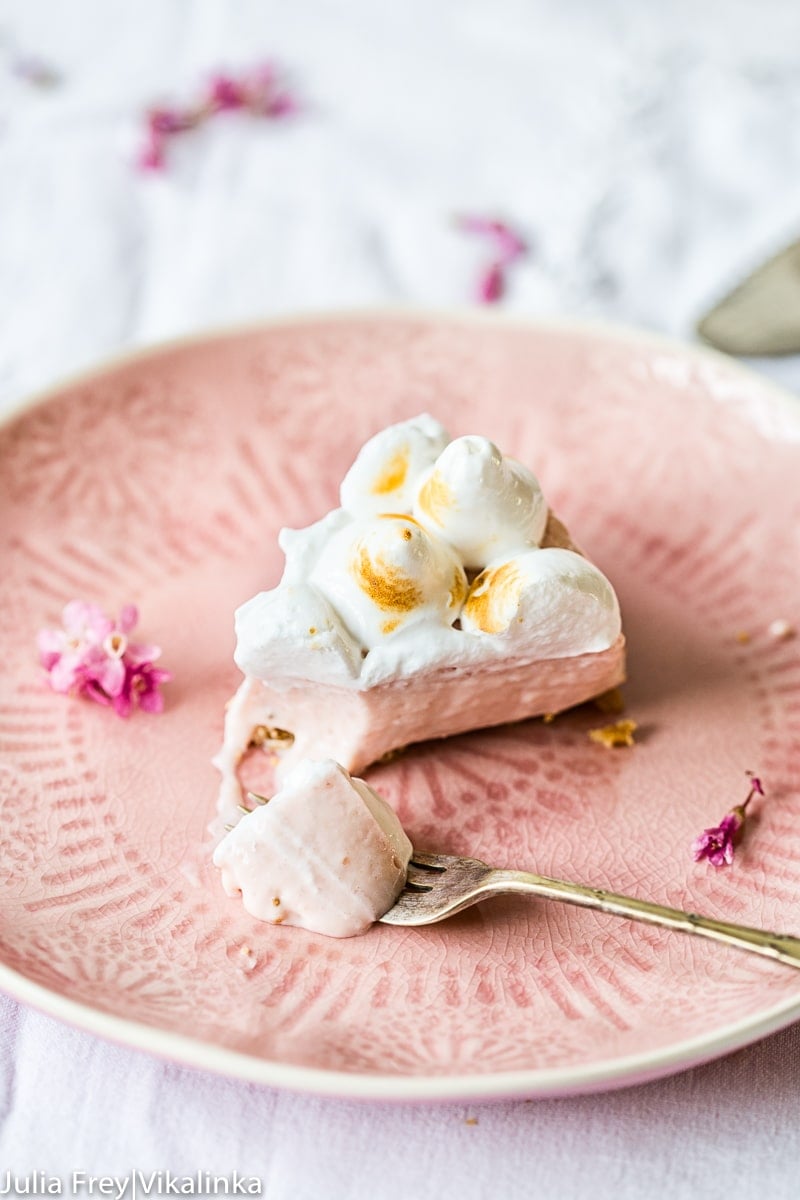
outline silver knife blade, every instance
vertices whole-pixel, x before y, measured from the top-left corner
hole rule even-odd
[[[730,354],[752,356],[773,356],[800,353],[800,240],[793,243],[758,268],[704,316],[697,324],[697,332],[707,343]]]

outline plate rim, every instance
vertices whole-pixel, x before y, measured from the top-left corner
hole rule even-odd
[[[654,1051],[565,1067],[534,1068],[481,1074],[401,1075],[342,1071],[280,1062],[235,1050],[93,1008],[89,1003],[69,999],[0,962],[0,989],[13,998],[68,1025],[119,1045],[149,1053],[163,1060],[249,1082],[297,1092],[347,1100],[413,1102],[567,1097],[602,1092],[645,1083],[700,1065],[747,1046],[790,1025],[800,1013],[800,998],[785,1000],[755,1018],[748,1017],[719,1029],[712,1035],[697,1035]]]
[[[531,1068],[482,1074],[404,1075],[352,1072],[280,1062],[217,1045],[95,1008],[89,1003],[68,998],[0,961],[0,989],[16,1000],[73,1027],[110,1041],[198,1069],[286,1090],[354,1100],[421,1101],[485,1100],[521,1097],[540,1098],[594,1093],[651,1081],[731,1053],[784,1028],[800,1016],[800,997],[786,999],[774,1006],[708,1033],[680,1040],[660,1049],[563,1067]],[[141,345],[111,356],[10,404],[0,418],[0,432],[28,411],[56,399],[62,392],[91,383],[109,372],[179,350],[262,332],[320,324],[372,322],[389,324],[415,320],[434,325],[450,323],[593,335],[660,349],[721,368],[769,396],[800,435],[800,400],[785,387],[714,348],[623,323],[598,319],[532,316],[464,307],[436,308],[397,305],[376,307],[304,311],[216,327]]]

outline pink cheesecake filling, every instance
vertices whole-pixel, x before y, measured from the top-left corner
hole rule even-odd
[[[412,847],[391,807],[360,779],[354,779],[335,762],[328,760],[299,763],[270,801],[241,819],[217,846],[212,860],[221,871],[223,885],[229,896],[240,895],[247,911],[257,918],[274,924],[290,924],[333,937],[348,937],[364,933],[392,907],[404,885]]]

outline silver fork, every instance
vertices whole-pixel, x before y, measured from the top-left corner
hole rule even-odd
[[[607,890],[515,870],[495,869],[476,859],[415,852],[410,861],[406,884],[396,903],[381,919],[383,923],[406,926],[421,926],[438,922],[478,902],[496,895],[518,893],[556,900],[708,938],[800,968],[800,938],[719,920],[614,893]]]

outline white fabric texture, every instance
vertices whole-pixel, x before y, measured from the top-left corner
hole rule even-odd
[[[705,306],[800,227],[800,9],[794,0],[678,0],[657,7],[630,0],[407,0],[391,7],[362,0],[138,0],[1,0],[0,13],[0,413],[30,392],[124,348],[227,323],[300,310],[393,304],[448,305],[468,301],[485,249],[451,225],[456,211],[502,213],[527,236],[533,250],[509,275],[508,310],[531,315],[592,315],[688,336]],[[713,1064],[653,1084],[613,1093],[553,1101],[441,1106],[360,1104],[298,1096],[193,1072],[79,1033],[0,995],[0,1189],[5,1173],[128,1173],[134,1169],[256,1174],[270,1200],[406,1197],[684,1198],[794,1197],[800,1144],[800,1025]],[[144,107],[155,100],[187,101],[216,66],[239,69],[266,57],[286,64],[306,111],[283,125],[230,114],[176,141],[164,175],[144,177],[134,169]],[[38,90],[14,71],[22,57],[38,57],[61,73],[61,86]],[[759,366],[800,388],[800,358]]]

